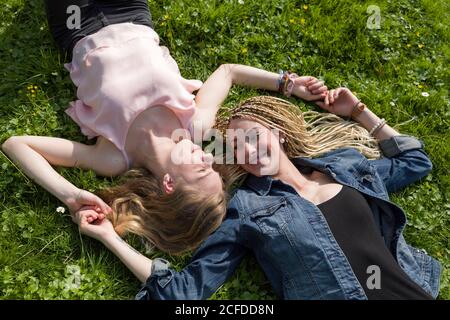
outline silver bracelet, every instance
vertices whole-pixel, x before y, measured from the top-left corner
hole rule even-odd
[[[372,127],[372,128],[369,132],[370,136],[371,135],[379,128],[385,124],[386,124],[386,121],[383,117],[381,120],[377,122],[377,124]]]

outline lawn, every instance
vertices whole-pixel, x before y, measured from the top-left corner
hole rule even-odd
[[[272,70],[289,69],[324,79],[329,87],[348,86],[375,112],[404,134],[414,135],[423,141],[434,165],[432,172],[420,182],[392,195],[392,201],[404,208],[409,219],[404,235],[409,243],[425,250],[440,261],[444,267],[439,299],[450,299],[450,151],[450,110],[448,97],[449,81],[449,2],[445,0],[349,1],[326,0],[320,1],[269,0],[191,0],[187,1],[151,0],[149,4],[154,19],[155,29],[178,63],[184,77],[205,80],[210,73],[222,63],[241,63]],[[0,298],[8,299],[133,299],[140,284],[123,265],[99,243],[81,236],[67,214],[55,211],[62,203],[24,176],[4,155],[0,153]],[[45,135],[62,137],[84,142],[79,129],[63,112],[77,94],[48,31],[42,1],[4,0],[0,9],[0,144],[11,135]],[[235,275],[214,294],[213,299],[274,299],[274,293],[254,259],[250,256],[241,265]],[[60,168],[60,172],[76,185],[91,191],[112,184],[115,180],[96,177],[93,172]],[[257,91],[235,87],[225,104],[224,110],[244,98],[255,95]],[[373,28],[366,9],[372,4],[379,6],[381,18],[379,29]],[[182,268],[190,257],[169,257],[157,252],[150,252],[149,257],[166,257],[177,268]],[[293,99],[304,110],[312,107]],[[144,251],[137,238],[130,241]]]

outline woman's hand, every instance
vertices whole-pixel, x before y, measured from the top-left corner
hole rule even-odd
[[[331,113],[341,116],[350,116],[355,105],[359,100],[348,88],[341,87],[336,89],[330,90],[324,98],[324,101],[317,101],[316,104],[320,107],[326,110]]]
[[[95,210],[99,209],[104,215],[112,213],[112,209],[99,197],[92,193],[85,190],[77,189],[73,194],[73,195],[69,197],[64,201],[67,206],[72,214],[78,211],[85,206],[94,206]]]
[[[72,219],[79,227],[79,231],[83,234],[103,242],[107,238],[112,236],[117,235],[114,229],[112,224],[101,211],[100,209],[93,206],[84,206],[72,215]]]
[[[323,81],[311,76],[302,76],[294,79],[294,87],[292,91],[293,95],[298,97],[307,101],[322,100],[324,99],[327,92],[327,86],[325,86]]]

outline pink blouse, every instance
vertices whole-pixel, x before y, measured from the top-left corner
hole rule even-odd
[[[77,87],[77,96],[79,100],[72,102],[66,112],[80,127],[83,134],[90,139],[97,136],[102,136],[112,142],[123,154],[129,167],[129,159],[125,151],[125,144],[128,130],[134,119],[143,111],[153,106],[164,106],[172,110],[178,118],[184,128],[189,129],[192,118],[195,112],[195,104],[193,92],[201,87],[202,82],[198,80],[186,80],[181,76],[177,65],[166,47],[159,46],[159,38],[155,31],[146,26],[128,23],[110,25],[103,28],[96,33],[85,37],[78,41],[74,48],[72,62],[65,65],[69,72],[72,80]]]

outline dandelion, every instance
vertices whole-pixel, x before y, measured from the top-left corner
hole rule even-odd
[[[171,17],[167,14],[165,15],[164,16],[164,20],[167,20]]]
[[[418,48],[422,49],[424,46],[424,44],[418,44]]]
[[[296,23],[295,22],[295,19],[291,19],[288,21],[292,24]]]
[[[244,55],[245,54],[248,52],[247,48],[242,48],[241,51]]]
[[[301,17],[300,22],[303,26],[304,25],[306,21],[304,20],[306,19],[302,18]]]
[[[65,213],[65,208],[61,206],[59,207],[57,207],[56,212],[61,213]]]
[[[420,94],[424,97],[429,97],[429,93],[427,92],[423,92]]]
[[[303,8],[305,11],[308,10],[308,5],[304,4],[306,5],[303,5]]]

